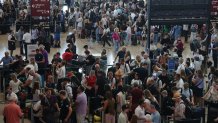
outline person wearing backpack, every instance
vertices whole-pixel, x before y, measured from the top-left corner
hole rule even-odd
[[[94,64],[96,60],[94,56],[92,55],[91,55],[90,51],[86,50],[88,51],[85,51],[86,59],[84,62],[86,66],[85,67],[85,74],[88,75],[89,75],[90,71],[91,71],[92,67]]]
[[[67,96],[72,102],[73,96],[73,91],[72,86],[70,82],[70,79],[68,78],[63,78],[63,87],[67,94]]]
[[[196,40],[195,38],[192,42],[191,40],[190,47],[191,51],[195,52],[199,50],[201,47],[200,40],[196,38]]]
[[[192,89],[189,88],[189,83],[185,82],[184,85],[184,89],[181,89],[181,94],[185,96],[186,98],[187,101],[188,99],[189,104],[194,105],[194,100],[193,93]]]

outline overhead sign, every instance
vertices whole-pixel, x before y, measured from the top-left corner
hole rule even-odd
[[[212,0],[211,9],[211,15],[214,16],[218,16],[218,0]]]
[[[32,16],[36,16],[41,17],[39,16],[43,17],[47,17],[50,16],[50,0],[31,0],[31,14]]]
[[[27,54],[28,60],[30,57],[34,57],[36,53],[36,48],[37,50],[38,46],[37,44],[29,44],[31,45],[27,45]]]
[[[218,21],[218,0],[212,0],[211,3],[212,1],[211,6],[211,20],[214,21]]]

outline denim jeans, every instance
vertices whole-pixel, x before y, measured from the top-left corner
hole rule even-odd
[[[114,44],[114,49],[115,53],[117,53],[120,47],[120,42],[116,40],[113,40]]]
[[[125,45],[128,46],[126,45],[131,45],[131,34],[127,34],[125,41]]]
[[[158,34],[154,34],[154,43],[157,44],[159,40],[159,35]]]
[[[96,37],[96,41],[99,41],[99,29],[97,27],[95,31]]]

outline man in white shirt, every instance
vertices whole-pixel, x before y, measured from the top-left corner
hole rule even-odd
[[[78,20],[80,16],[81,13],[80,12],[78,7],[74,13],[75,20]],[[75,21],[75,27],[77,27],[77,21]]]
[[[67,93],[68,98],[72,101],[73,97],[73,93],[72,86],[70,82],[70,79],[68,78],[63,78],[63,86],[65,90]]]
[[[200,54],[197,52],[195,52],[194,55],[194,63],[195,71],[201,70],[202,61],[204,60],[204,57]]]
[[[24,44],[25,54],[27,60],[27,45],[31,44],[31,34],[26,30],[23,36]]]
[[[145,104],[144,100],[140,100],[138,107],[135,109],[135,114],[137,117],[137,123],[144,123],[146,120],[145,113],[144,104]]]
[[[175,77],[175,81],[176,79],[175,84],[176,82],[176,87],[179,89],[184,89],[184,82],[180,75],[181,74],[176,74]]]
[[[59,63],[58,63],[56,70],[56,73],[58,77],[58,79],[61,79],[66,77],[66,72],[65,63],[63,62]]]
[[[131,37],[132,33],[131,32],[131,28],[129,24],[127,24],[126,34],[127,32],[126,41],[127,45],[131,45]]]
[[[148,53],[144,53],[143,57],[141,62],[143,63],[147,63],[148,67],[148,75],[151,75],[151,61],[149,57]]]
[[[181,72],[181,70],[185,70],[185,65],[183,63],[183,59],[181,59],[183,58],[179,59],[179,65],[176,71],[177,74],[180,74]]]

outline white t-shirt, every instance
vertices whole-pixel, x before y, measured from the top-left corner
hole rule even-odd
[[[8,99],[6,100],[14,99],[18,100],[18,99],[17,95],[13,92],[10,93],[12,94],[7,94],[6,98]]]
[[[17,78],[17,82],[16,82],[12,80],[9,82],[9,84],[12,88],[12,92],[16,93],[19,92],[19,85],[21,85],[23,83],[18,79]]]
[[[31,34],[30,33],[26,33],[23,35],[23,39],[25,43],[31,43]]]
[[[61,66],[63,67],[57,69],[56,72],[58,76],[58,79],[63,78],[66,76],[66,70],[65,66]]]
[[[79,19],[80,14],[81,13],[76,11],[75,10],[74,15],[77,21],[78,17]]]
[[[76,25],[79,27],[84,27],[82,26],[83,24],[83,19],[80,17],[81,18],[77,19],[78,24]]]
[[[138,122],[136,123],[144,123],[145,121],[146,120],[141,120],[142,119],[146,119],[145,114],[145,109],[140,107],[139,105],[135,110],[135,114],[137,117],[137,118],[141,119],[136,121]]]
[[[24,69],[28,68],[29,66],[30,70],[34,70],[36,73],[38,70],[38,66],[36,62],[33,66],[33,64],[29,64],[24,67]]]
[[[182,73],[181,72],[181,70],[185,70],[185,68],[184,64],[180,64],[177,69],[176,72],[178,74]]]
[[[176,87],[180,89],[184,89],[184,82],[180,77],[180,80],[176,83]]]
[[[70,99],[71,98],[73,97],[73,93],[71,85],[70,85],[68,82],[66,86],[65,84],[65,89],[67,93],[67,95]]]
[[[129,25],[126,30],[126,33],[131,35],[131,27]]]
[[[125,115],[122,111],[119,115],[118,119],[118,123],[128,123],[128,118],[126,113]]]

